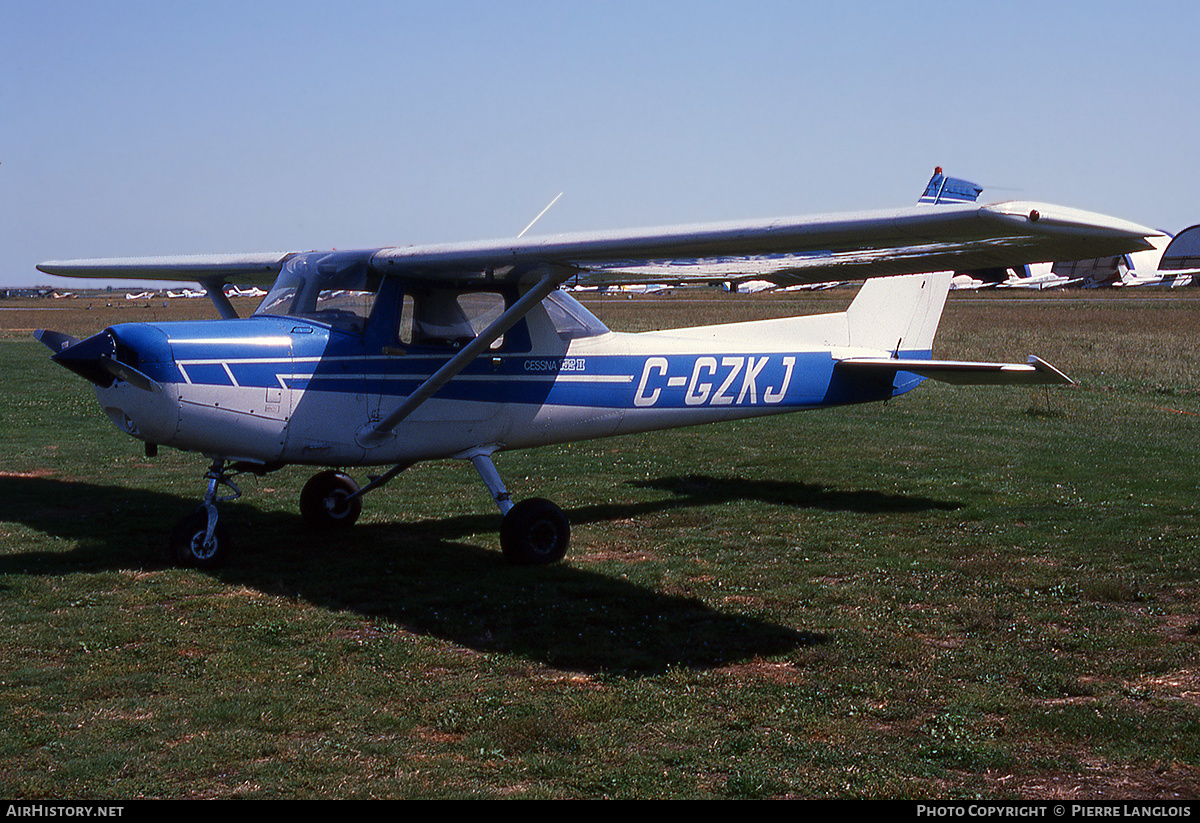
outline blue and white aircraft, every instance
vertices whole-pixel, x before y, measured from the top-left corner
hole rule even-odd
[[[471,461],[503,513],[500,541],[504,557],[518,564],[554,563],[566,553],[571,529],[561,509],[541,498],[513,502],[491,458],[506,450],[892,398],[930,378],[955,383],[1065,383],[1070,379],[1036,357],[1017,364],[932,360],[932,344],[953,272],[1125,253],[1150,248],[1151,229],[1100,215],[1026,201],[979,205],[966,196],[949,202],[885,211],[443,245],[327,251],[54,261],[37,266],[46,273],[76,277],[199,282],[221,314],[212,321],[119,324],[81,341],[53,331],[37,332],[56,362],[92,382],[101,406],[118,429],[144,442],[149,456],[161,445],[201,453],[211,460],[203,504],[177,525],[169,543],[174,562],[209,568],[226,560],[230,541],[217,504],[241,495],[232,478],[243,472],[266,473],[292,463],[322,467],[300,493],[300,512],[314,526],[349,527],[361,513],[362,497],[419,461],[455,458]],[[562,287],[661,282],[664,269],[677,269],[675,284],[709,282],[716,261],[737,259],[737,277],[786,285],[867,280],[845,312],[634,334],[611,332]],[[222,290],[230,283],[270,288],[253,315],[240,319]],[[361,488],[342,469],[354,466],[391,467]],[[931,196],[962,191],[961,181],[934,188]]]

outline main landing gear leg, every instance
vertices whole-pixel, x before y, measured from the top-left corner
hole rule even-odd
[[[231,548],[231,543],[228,530],[219,520],[217,503],[234,500],[241,496],[241,491],[231,480],[224,467],[224,460],[216,459],[206,474],[207,488],[202,505],[195,512],[179,520],[172,533],[169,544],[169,559],[176,564],[205,569],[217,567],[225,561]],[[222,497],[218,494],[221,485],[231,489],[233,493]]]
[[[501,549],[506,560],[517,565],[544,565],[560,561],[565,555],[569,546],[570,530],[569,523],[564,513],[548,500],[533,498],[514,504],[488,454],[477,454],[469,458],[487,486],[503,515],[500,532]]]

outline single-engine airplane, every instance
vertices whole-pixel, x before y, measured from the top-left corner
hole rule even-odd
[[[363,497],[420,460],[470,459],[502,513],[500,541],[504,557],[517,564],[554,563],[567,552],[571,527],[561,509],[540,497],[513,503],[491,457],[504,450],[892,398],[930,378],[959,384],[1064,383],[1070,379],[1036,357],[1016,364],[932,360],[932,344],[953,272],[1118,254],[1149,248],[1153,230],[1101,215],[1031,202],[976,203],[955,179],[942,180],[939,168],[929,190],[959,195],[897,210],[452,244],[371,249],[57,261],[38,265],[44,273],[77,277],[200,282],[221,316],[206,322],[120,323],[82,341],[45,329],[37,334],[56,362],[92,382],[103,410],[118,429],[144,442],[148,456],[165,446],[201,453],[211,460],[202,506],[179,522],[168,541],[174,562],[208,568],[226,561],[231,542],[217,505],[241,495],[232,478],[295,464],[325,467],[304,485],[298,506],[313,526],[348,527],[359,517]],[[662,282],[663,271],[682,261],[674,284],[709,282],[713,261],[741,258],[737,278],[788,285],[867,280],[845,312],[644,333],[614,333],[560,287]],[[270,288],[253,315],[240,319],[222,289],[228,283]],[[352,465],[391,467],[362,487],[341,470]]]

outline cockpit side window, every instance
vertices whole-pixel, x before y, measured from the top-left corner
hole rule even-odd
[[[550,294],[544,302],[547,314],[561,339],[566,340],[595,336],[608,333],[609,329],[585,307],[565,292],[559,291]]]
[[[254,314],[296,317],[313,321],[346,331],[362,333],[375,301],[381,278],[371,270],[361,253],[328,252],[297,255],[288,259],[275,283]]]
[[[504,296],[496,292],[470,291],[430,288],[416,288],[404,295],[397,337],[400,343],[407,346],[425,346],[458,349],[466,345],[502,314],[505,309]],[[503,347],[504,339],[502,335],[489,347],[494,350]]]

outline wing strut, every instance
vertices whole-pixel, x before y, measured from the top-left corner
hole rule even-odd
[[[465,346],[424,382],[390,414],[373,425],[369,424],[358,431],[356,438],[359,445],[369,448],[382,444],[394,428],[499,338],[571,275],[574,271],[558,266],[547,266],[540,280],[475,338]]]
[[[221,319],[238,319],[238,314],[225,294],[223,289],[224,281],[204,281],[202,283],[208,296],[216,308]]]

